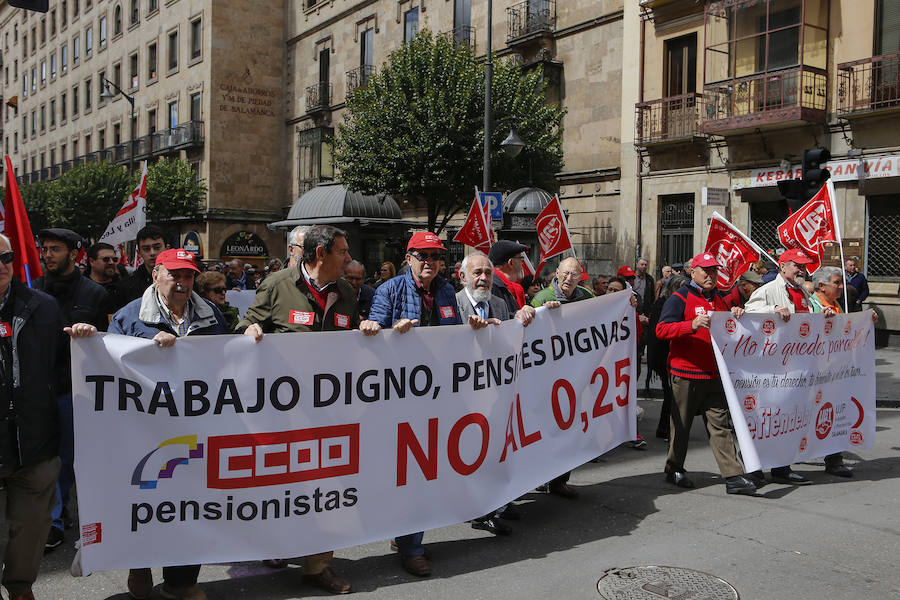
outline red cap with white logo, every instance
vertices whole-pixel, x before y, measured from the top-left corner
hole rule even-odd
[[[408,252],[415,249],[431,249],[448,250],[443,246],[439,237],[435,234],[431,232],[416,232],[411,238],[408,244],[407,249]]]
[[[702,252],[694,257],[691,263],[691,268],[699,267],[703,268],[710,267],[721,267],[721,266],[715,257],[711,254],[707,252]]]
[[[179,269],[189,269],[200,272],[195,263],[195,256],[190,252],[180,248],[176,249],[169,249],[162,252],[156,257],[155,265],[165,267],[168,271]]]

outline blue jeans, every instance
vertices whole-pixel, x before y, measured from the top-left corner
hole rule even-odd
[[[62,512],[68,504],[69,493],[75,482],[73,465],[74,459],[74,441],[72,395],[68,393],[57,397],[58,409],[60,424],[60,443],[59,454],[61,461],[61,465],[59,477],[56,487],[56,503],[52,512],[52,527],[65,531],[62,516]]]
[[[395,541],[397,545],[399,553],[403,556],[420,556],[424,554],[424,546],[423,544],[424,532],[416,532],[416,533],[395,537]]]

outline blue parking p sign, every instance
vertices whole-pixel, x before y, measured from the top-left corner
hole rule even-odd
[[[502,220],[502,192],[479,192],[479,198],[483,207],[487,201],[489,202],[491,219],[497,221]]]

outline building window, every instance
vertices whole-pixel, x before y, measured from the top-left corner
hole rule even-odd
[[[60,63],[61,73],[66,73],[68,64],[68,45],[64,44],[60,50]]]
[[[107,18],[104,14],[99,20],[98,28],[99,36],[99,45],[101,49],[105,47],[107,42]]]
[[[113,66],[112,77],[112,81],[116,87],[121,88],[121,63],[115,63]]]
[[[90,77],[84,81],[84,103],[85,113],[91,109],[92,101],[92,81]]]
[[[148,134],[151,135],[157,131],[157,112],[154,108],[148,111]]]
[[[168,33],[168,71],[175,71],[178,67],[178,30]]]
[[[98,94],[98,105],[102,104],[107,100],[103,96],[105,82],[106,78],[106,74],[105,70],[101,70],[98,74],[98,86],[97,90]]]
[[[56,162],[56,149],[52,147],[49,151],[50,159],[50,164],[55,166]]]
[[[31,136],[35,136],[36,132],[36,111],[32,109],[31,114]]]
[[[57,57],[55,52],[50,55],[50,75],[51,79],[55,78],[57,74]]]
[[[55,8],[50,11],[50,33],[51,37],[55,36],[56,32],[56,10]]]
[[[130,24],[133,25],[137,24],[139,21],[139,4],[138,0],[130,0]]]
[[[50,122],[50,128],[55,127],[56,123],[56,102],[55,98],[51,99],[49,104]]]
[[[119,145],[121,142],[121,127],[119,123],[115,123],[113,127],[113,145]]]
[[[76,34],[72,41],[73,48],[72,53],[72,58],[73,66],[77,65],[79,61],[80,53],[80,38],[78,34]]]
[[[23,59],[27,57],[27,34],[23,33],[23,38],[22,55]]]
[[[665,41],[665,56],[666,62],[665,67],[664,97],[671,97],[696,92],[696,67],[697,37],[695,33],[690,35],[672,39]]]
[[[61,27],[65,27],[67,24],[67,17],[68,19],[67,10],[67,0],[61,0],[60,7],[60,17]]]
[[[178,124],[178,101],[168,102],[168,125],[170,129],[174,129]]]
[[[91,56],[93,48],[93,31],[91,25],[85,29],[85,54],[86,58]]]
[[[900,263],[896,260],[900,250],[900,194],[889,195],[870,196],[867,198],[868,218],[865,270],[868,278],[873,281],[900,281]]]
[[[46,131],[46,106],[41,104],[40,111],[40,128],[42,134]]]
[[[78,115],[79,109],[79,89],[77,85],[72,88],[72,111],[73,117]]]
[[[67,118],[67,95],[64,91],[60,96],[60,121],[65,122]]]
[[[139,82],[139,75],[138,71],[139,67],[139,59],[137,51],[129,56],[129,65],[130,87],[132,89],[137,89]]]
[[[374,64],[373,48],[374,44],[374,28],[370,27],[362,32],[360,36],[360,67],[362,67],[367,77],[368,74],[367,68],[371,68]],[[362,87],[366,85],[366,82],[361,82]]]
[[[202,20],[199,18],[191,22],[191,60],[200,59],[202,52]]]
[[[72,0],[73,10],[73,18],[78,16],[79,12],[79,0]]]
[[[31,92],[34,93],[36,92],[37,84],[37,69],[36,67],[32,67],[31,72]]]
[[[404,12],[404,43],[407,43],[415,37],[418,31],[419,19],[419,9],[417,7]]]
[[[72,154],[73,158],[79,157],[79,153],[78,140],[72,140]]]
[[[42,18],[40,22],[41,42],[42,45],[46,43],[46,19]]]
[[[147,72],[147,76],[149,81],[157,80],[157,45],[155,42],[148,45]]]
[[[105,129],[98,129],[98,149],[102,150],[106,148],[105,137]]]
[[[122,32],[122,11],[121,6],[117,4],[114,9],[114,36],[120,35]]]
[[[148,3],[148,14],[155,12],[158,8],[158,0],[149,0]]]
[[[46,83],[47,73],[47,69],[46,60],[41,60],[40,64],[41,86],[44,86]]]
[[[198,92],[191,95],[190,98],[190,121],[198,121],[202,120],[201,111],[201,93]]]
[[[301,131],[299,135],[298,148],[298,167],[300,194],[304,193],[314,187],[321,181],[334,179],[334,170],[332,160],[332,146],[329,140],[333,137],[334,129],[330,127],[318,127]]]
[[[91,136],[92,135],[89,134],[85,135],[85,141],[84,148],[86,153],[90,153],[92,147],[91,143],[92,141]]]
[[[66,145],[67,144],[64,143],[60,144],[60,161],[64,162],[66,159]]]

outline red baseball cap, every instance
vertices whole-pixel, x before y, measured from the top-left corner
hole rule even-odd
[[[617,272],[617,276],[622,277],[635,277],[636,273],[631,266],[627,265],[623,265],[625,266],[620,267]]]
[[[703,252],[698,254],[692,259],[691,268],[698,267],[702,268],[713,267],[721,267],[721,266],[715,257],[710,252]]]
[[[162,252],[156,257],[155,265],[164,267],[168,270],[185,269],[189,269],[200,272],[195,263],[195,255],[188,251],[180,248],[173,248]]]
[[[447,250],[442,244],[440,238],[435,234],[431,232],[417,232],[410,238],[407,248],[407,252],[408,252],[414,249],[434,249]]]
[[[790,249],[781,254],[778,259],[779,264],[782,264],[786,262],[791,261],[799,265],[804,265],[813,263],[809,256],[801,250],[797,249]]]

